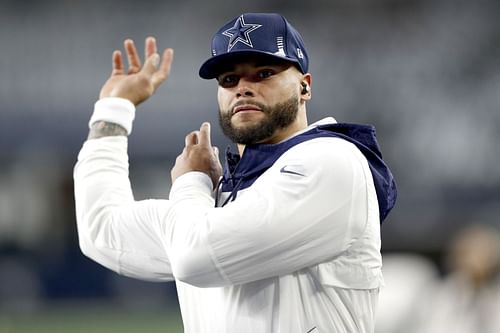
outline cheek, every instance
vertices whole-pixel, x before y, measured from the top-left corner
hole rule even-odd
[[[298,91],[298,87],[300,84],[295,82],[295,81],[290,79],[290,80],[283,81],[274,87],[274,89],[270,89],[266,92],[269,99],[273,99],[274,102],[279,102],[290,99],[291,97],[296,95]]]
[[[219,108],[218,109],[219,117],[223,118],[227,118],[228,116],[227,115],[229,112],[230,103],[227,92],[226,92],[222,89],[219,87],[217,94],[217,99]]]
[[[230,94],[224,89],[220,87],[219,86],[217,94],[217,98],[220,110],[221,109],[222,109],[226,110],[228,107]]]

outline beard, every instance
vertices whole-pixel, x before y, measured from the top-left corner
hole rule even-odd
[[[258,106],[265,115],[264,119],[250,126],[246,126],[242,128],[237,128],[232,125],[231,120],[233,115],[232,110],[220,110],[219,115],[219,123],[225,136],[235,143],[246,145],[256,144],[270,138],[279,129],[285,128],[295,121],[298,113],[299,105],[299,100],[298,96],[292,96],[291,98],[281,103],[278,103],[272,106],[267,106],[263,104],[255,102],[250,103]]]

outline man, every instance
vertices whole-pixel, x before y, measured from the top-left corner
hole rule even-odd
[[[330,117],[308,127],[305,103],[311,99],[311,76],[308,72],[308,57],[301,36],[282,16],[275,14],[244,14],[227,23],[215,34],[212,45],[212,57],[201,66],[200,76],[206,79],[217,78],[221,126],[224,133],[238,144],[239,154],[227,153],[223,175],[218,158],[218,150],[210,144],[210,125],[206,123],[185,137],[185,147],[172,170],[172,185],[169,200],[134,201],[128,175],[127,136],[131,130],[136,105],[149,98],[168,75],[173,55],[171,48],[164,50],[161,63],[153,37],[146,40],[146,60],[143,67],[132,41],[126,40],[125,46],[130,68],[125,72],[120,51],[113,52],[113,73],[103,87],[90,122],[90,135],[80,152],[74,175],[78,230],[82,252],[97,262],[121,274],[146,280],[165,281],[175,280],[186,333],[245,332],[327,333],[336,332],[373,332],[376,304],[381,283],[380,224],[394,204],[396,192],[391,174],[381,159],[372,127],[336,123]]]

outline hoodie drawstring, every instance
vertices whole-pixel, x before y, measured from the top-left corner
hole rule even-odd
[[[234,185],[234,178],[232,177],[231,176],[230,180],[233,186],[233,188],[230,194],[222,204],[220,207],[223,207],[229,202],[235,200],[237,196],[237,193],[241,184],[243,180],[243,177],[239,178],[239,179],[235,186]],[[219,203],[220,190],[222,186],[223,183],[227,183],[227,180],[224,179],[222,176],[217,186],[215,196],[215,207],[219,207],[218,205]]]

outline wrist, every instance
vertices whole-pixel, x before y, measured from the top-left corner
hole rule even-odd
[[[89,122],[89,129],[97,122],[102,121],[113,123],[119,125],[125,129],[128,135],[131,134],[133,121],[135,117],[135,105],[127,99],[115,97],[106,97],[97,101],[94,106],[94,111]]]

